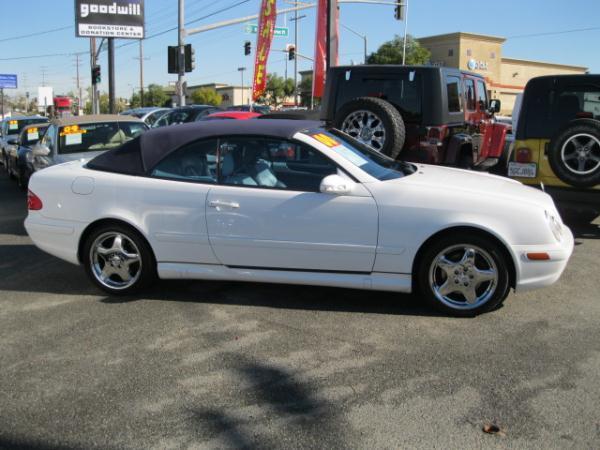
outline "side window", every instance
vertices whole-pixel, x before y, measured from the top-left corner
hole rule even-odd
[[[447,76],[446,79],[448,102],[448,112],[462,112],[461,98],[460,81],[459,77],[455,76]]]
[[[217,139],[209,139],[211,140],[197,141],[185,146],[168,155],[155,166],[151,173],[153,177],[208,183],[217,183],[217,160],[216,156],[217,144]]]
[[[54,131],[54,126],[50,126],[44,136],[42,144],[46,146],[50,149],[51,152],[54,152],[55,148]]]
[[[486,110],[488,107],[488,103],[486,87],[484,82],[478,79],[477,84],[477,102],[482,110]]]
[[[249,137],[238,137],[220,140],[221,169],[221,183],[228,185],[235,185],[292,190],[292,191],[319,192],[320,183],[325,176],[337,173],[337,166],[317,150],[300,143],[285,140]]]
[[[472,111],[476,109],[475,89],[475,85],[473,80],[468,77],[465,81],[465,90],[466,106],[467,110]]]

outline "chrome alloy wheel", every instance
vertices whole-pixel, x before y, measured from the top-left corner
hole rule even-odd
[[[121,290],[126,289],[135,284],[141,275],[142,267],[142,261],[140,253],[137,247],[133,241],[122,233],[116,232],[106,232],[97,237],[93,243],[90,250],[90,261],[93,275],[101,284],[111,289]]]
[[[561,149],[561,158],[568,170],[578,175],[584,175],[592,173],[600,167],[600,142],[596,137],[586,133],[581,133],[573,136],[564,143]]]
[[[370,111],[364,110],[357,110],[346,117],[342,124],[342,131],[353,137],[363,143],[380,152],[383,148],[385,141],[385,129],[381,120],[377,115]]]
[[[451,246],[443,250],[434,258],[429,271],[429,280],[430,286],[436,298],[450,308],[466,310],[477,308],[488,301],[494,293],[498,284],[498,269],[491,255],[486,251],[476,246],[465,244]]]

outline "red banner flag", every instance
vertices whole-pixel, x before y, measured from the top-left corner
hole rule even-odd
[[[313,81],[313,97],[322,97],[326,81],[327,43],[328,35],[327,37],[328,0],[319,0],[317,14],[314,64]],[[338,53],[339,17],[339,11],[335,7],[335,13],[332,19],[332,38],[330,44],[333,48],[333,52],[335,56],[334,60],[330,62],[332,66],[338,65],[338,61],[337,57]]]
[[[275,27],[276,19],[276,0],[262,0],[259,16],[259,24],[258,29],[255,62],[253,84],[253,91],[252,95],[253,101],[257,101],[265,92],[267,77],[267,62]]]

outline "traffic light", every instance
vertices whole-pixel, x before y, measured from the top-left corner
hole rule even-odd
[[[101,67],[98,65],[96,65],[92,67],[91,74],[92,84],[95,85],[100,83],[101,81]]]
[[[296,51],[295,46],[291,45],[288,48],[288,60],[294,60],[296,57]]]
[[[404,3],[398,3],[395,8],[395,19],[397,20],[402,21],[404,20],[405,12],[405,7]]]
[[[251,42],[249,41],[245,41],[244,46],[244,55],[247,56],[251,54]]]
[[[168,46],[168,73],[173,74],[177,74],[179,73],[178,66],[178,51],[179,47],[177,46]]]
[[[195,50],[193,49],[191,44],[186,44],[184,48],[185,64],[185,72],[192,72],[195,68]]]

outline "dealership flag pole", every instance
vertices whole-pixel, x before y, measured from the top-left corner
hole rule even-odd
[[[108,39],[108,59],[109,81],[109,112],[112,114],[116,114],[115,89],[115,70],[114,51],[115,53],[114,44],[114,38],[110,37]]]

